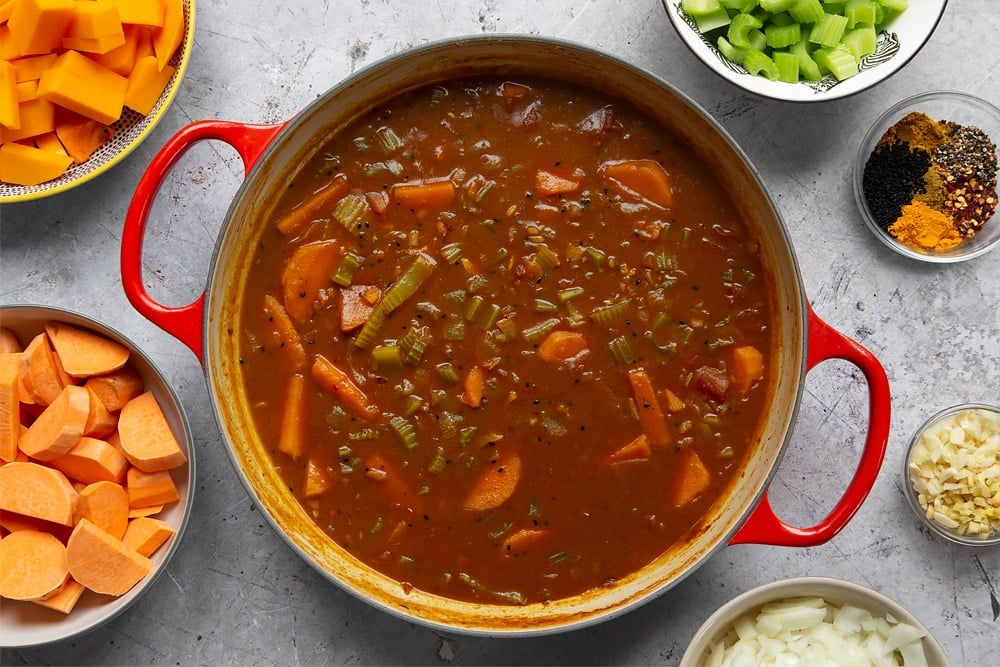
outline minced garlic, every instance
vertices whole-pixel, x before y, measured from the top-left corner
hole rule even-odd
[[[912,450],[908,464],[909,476],[920,506],[928,518],[958,535],[976,538],[988,538],[1000,533],[1000,412],[982,408],[969,408],[957,412],[929,426],[922,434]]]

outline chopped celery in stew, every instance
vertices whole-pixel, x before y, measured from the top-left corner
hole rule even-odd
[[[628,577],[693,532],[711,504],[730,488],[751,454],[766,410],[772,336],[771,278],[762,267],[758,244],[722,183],[685,142],[620,101],[560,81],[483,79],[450,82],[404,94],[365,114],[328,142],[290,185],[253,253],[240,320],[243,379],[258,430],[284,480],[311,517],[345,550],[405,586],[456,599],[496,604],[525,604],[565,598]]]

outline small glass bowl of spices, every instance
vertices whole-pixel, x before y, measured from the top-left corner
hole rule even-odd
[[[904,459],[903,479],[907,499],[921,521],[935,533],[955,543],[976,546],[1000,544],[1000,407],[974,403],[953,406],[941,411],[926,421],[913,436]]]
[[[1000,218],[997,214],[997,143],[1000,139],[1000,109],[981,99],[961,92],[937,91],[919,94],[895,104],[877,120],[864,138],[855,163],[854,194],[863,218],[874,234],[889,247],[910,258],[939,263],[962,261],[982,255],[1000,242]]]

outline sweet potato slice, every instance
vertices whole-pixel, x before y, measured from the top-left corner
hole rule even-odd
[[[305,450],[305,444],[302,422],[303,418],[305,378],[302,374],[294,374],[289,380],[285,398],[278,444],[278,450],[295,459],[301,457]]]
[[[377,406],[371,403],[363,391],[351,378],[347,373],[321,355],[317,355],[312,366],[311,373],[313,378],[322,388],[338,398],[350,412],[366,420],[371,421],[378,417],[380,411]]]
[[[20,384],[18,370],[20,353],[0,353],[0,460],[7,462],[14,460],[18,451],[18,443],[20,432]]]
[[[87,420],[84,427],[83,435],[98,438],[103,438],[108,436],[117,429],[117,416],[112,414],[106,407],[97,394],[89,385],[83,385],[90,395],[90,408]]]
[[[585,338],[581,333],[573,331],[557,330],[548,334],[539,345],[538,352],[539,358],[547,362],[565,361],[574,357],[587,349],[587,343]]]
[[[69,385],[64,388],[56,399],[46,407],[19,440],[19,448],[30,457],[43,461],[48,461],[63,455],[73,447],[82,435],[89,415],[90,394],[83,386]]]
[[[456,196],[456,190],[454,185],[449,179],[428,179],[397,184],[391,190],[392,199],[398,204],[416,211],[438,211],[446,209],[451,206]]]
[[[764,377],[764,365],[763,356],[759,349],[752,345],[742,345],[732,349],[730,369],[733,379],[733,385],[736,391],[742,396],[746,396],[754,384]]]
[[[463,390],[460,396],[460,400],[471,408],[479,408],[484,397],[485,386],[486,380],[485,373],[482,367],[478,365],[473,365],[462,380],[462,386]]]
[[[378,301],[379,290],[373,286],[367,285],[352,285],[339,290],[340,300],[340,326],[342,332],[350,332],[364,325],[369,318],[374,308],[374,303]],[[371,299],[369,295],[374,295],[375,299]]]
[[[85,436],[80,438],[77,444],[65,454],[48,462],[48,464],[64,473],[68,478],[87,484],[103,481],[121,484],[124,480],[129,463],[121,453],[105,440]]]
[[[129,359],[129,352],[128,348],[106,337],[66,323],[51,321],[46,323],[45,329],[52,346],[61,361],[66,372],[73,377],[85,377],[113,372],[123,367]]]
[[[140,375],[130,366],[125,366],[118,370],[107,374],[88,377],[85,385],[97,395],[107,410],[113,413],[118,411],[130,400],[141,394],[144,389],[143,381]]]
[[[23,351],[23,349],[17,336],[9,329],[5,327],[0,327],[0,353],[19,353]]]
[[[58,592],[67,581],[69,574],[67,565],[66,548],[59,540],[52,535],[41,531],[25,530],[12,533],[0,540],[0,597],[16,600],[34,600],[43,599]]]
[[[271,324],[275,341],[286,356],[292,370],[300,371],[305,369],[309,360],[300,335],[295,327],[294,323],[282,304],[273,296],[269,294],[264,296],[263,311]]]
[[[628,376],[641,425],[652,446],[661,447],[670,444],[672,438],[668,424],[660,405],[651,379],[645,369],[640,367],[629,371]]]
[[[66,545],[66,560],[70,575],[83,586],[98,593],[119,596],[127,592],[152,570],[152,562],[87,519],[82,517],[78,522]]]
[[[47,405],[52,403],[67,384],[67,377],[61,372],[53,353],[48,337],[45,333],[40,333],[31,340],[20,357],[19,375],[23,385],[37,402]]]
[[[80,584],[69,577],[61,589],[57,592],[44,599],[38,600],[32,600],[32,602],[47,608],[66,614],[70,613],[86,589]]]
[[[64,525],[72,525],[79,495],[62,472],[34,462],[15,462],[0,466],[0,510],[9,511]]]
[[[168,539],[176,532],[171,525],[162,520],[151,517],[139,517],[129,522],[128,526],[122,539],[125,544],[144,556],[149,557]]]
[[[483,511],[497,508],[507,501],[513,494],[519,481],[521,469],[521,459],[515,455],[510,455],[502,460],[498,460],[479,477],[463,503],[463,508],[470,511]]]
[[[329,212],[335,204],[347,190],[347,179],[342,175],[338,175],[322,187],[311,194],[306,200],[299,204],[278,221],[276,226],[279,232],[286,236],[296,236],[315,220],[325,217],[329,219]]]
[[[119,414],[118,431],[123,452],[132,465],[146,472],[152,472],[170,469],[185,464],[187,458],[175,436],[155,396],[149,390],[139,396],[128,401]]]
[[[648,460],[652,455],[652,449],[645,434],[641,434],[625,445],[616,450],[609,458],[610,463],[617,463]]]
[[[116,538],[121,539],[128,525],[129,495],[121,485],[107,481],[100,481],[87,485],[79,494],[76,515],[77,519],[86,518]]]
[[[169,471],[146,472],[134,467],[128,470],[126,474],[126,483],[129,500],[129,504],[132,508],[166,504],[179,500],[179,493]]]
[[[283,305],[293,321],[301,323],[306,321],[312,316],[321,290],[333,284],[331,277],[340,254],[339,243],[332,240],[324,240],[298,246],[284,267],[281,279],[283,294]]]
[[[672,201],[672,188],[669,175],[659,163],[653,160],[645,159],[637,159],[609,163],[604,166],[604,174],[622,188],[628,192],[650,203],[663,208],[670,208]]]
[[[304,474],[304,494],[307,499],[319,497],[328,491],[332,484],[332,480],[329,474],[324,467],[311,458],[307,462]]]
[[[158,504],[142,507],[130,507],[128,515],[129,515],[129,519],[134,519],[144,517],[153,516],[160,513],[164,509],[164,504]]]

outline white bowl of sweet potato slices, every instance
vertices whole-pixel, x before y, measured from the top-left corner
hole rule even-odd
[[[149,589],[178,546],[193,502],[194,454],[190,430],[179,400],[149,358],[123,335],[85,316],[58,308],[30,305],[0,307],[0,603],[0,646],[9,647],[35,646],[68,639],[98,627],[121,613]]]

